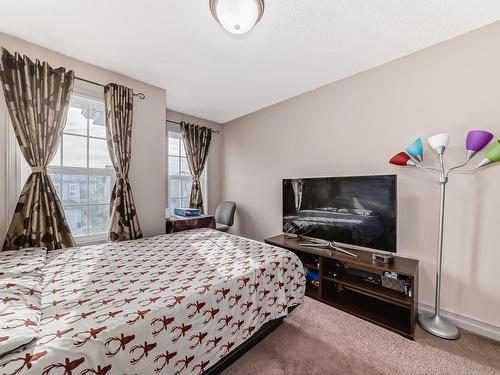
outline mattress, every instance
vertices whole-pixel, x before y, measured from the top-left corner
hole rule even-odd
[[[66,249],[48,252],[43,272],[41,311],[38,339],[27,346],[0,358],[0,369],[3,374],[41,374],[45,375],[68,374],[201,374],[249,338],[265,323],[287,315],[289,307],[302,303],[305,289],[305,281],[302,264],[296,255],[284,249],[209,229],[197,229],[132,241]]]

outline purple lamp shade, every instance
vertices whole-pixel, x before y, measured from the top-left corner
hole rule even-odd
[[[466,141],[467,159],[468,160],[473,157],[476,153],[480,151],[493,139],[493,135],[489,132],[481,130],[472,130],[468,132]]]

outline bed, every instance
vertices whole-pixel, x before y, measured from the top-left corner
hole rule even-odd
[[[212,371],[238,348],[242,347],[264,328],[286,316],[291,308],[302,302],[305,289],[305,281],[302,264],[296,256],[287,250],[210,229],[197,229],[133,241],[51,251],[47,253],[45,265],[41,269],[43,276],[37,339],[25,346],[0,358],[1,374],[35,374],[39,375],[74,374],[183,374],[200,374]]]

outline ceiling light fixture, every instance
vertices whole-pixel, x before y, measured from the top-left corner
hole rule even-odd
[[[230,33],[240,35],[249,32],[259,21],[262,17],[264,12],[264,0],[209,0],[210,9],[213,16],[224,29]]]

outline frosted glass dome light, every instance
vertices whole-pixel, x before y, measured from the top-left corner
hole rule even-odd
[[[210,8],[213,16],[225,30],[231,33],[240,35],[248,32],[258,23],[262,16],[264,11],[264,0],[209,0]]]

